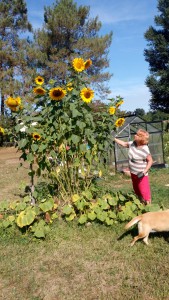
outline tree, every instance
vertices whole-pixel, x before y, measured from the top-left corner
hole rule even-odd
[[[157,7],[160,13],[159,15],[155,16],[154,20],[156,25],[156,26],[160,27],[158,29],[151,26],[148,29],[145,34],[145,38],[148,42],[148,48],[144,50],[145,59],[149,64],[150,72],[150,76],[148,76],[146,80],[146,84],[150,90],[152,96],[150,100],[150,106],[152,110],[160,109],[160,110],[165,112],[169,112],[169,83],[168,85],[169,79],[169,45],[169,0],[159,0]]]
[[[145,114],[145,110],[141,108],[137,108],[136,110],[135,108],[134,114],[140,116],[144,116]]]
[[[83,57],[83,59],[91,59],[93,63],[93,67],[86,72],[90,75],[90,79],[93,83],[97,83],[97,87],[99,91],[108,91],[108,88],[103,84],[110,79],[111,75],[105,71],[109,64],[108,57],[108,52],[112,39],[112,33],[101,36],[98,35],[102,23],[98,20],[98,16],[92,19],[88,17],[90,9],[88,6],[79,6],[71,0],[56,0],[56,3],[49,7],[45,7],[44,18],[45,23],[42,29],[35,32],[35,39],[42,53],[45,53],[46,57],[41,61],[42,65],[42,73],[48,79],[52,77],[63,83],[65,80],[67,67],[66,64],[76,57]]]
[[[0,58],[1,56],[0,65],[0,84],[1,106],[1,114],[4,115],[4,100],[6,95],[11,95],[15,90],[17,91],[20,85],[19,82],[19,77],[21,74],[21,68],[22,64],[25,64],[25,55],[23,51],[23,42],[21,42],[19,35],[22,31],[31,30],[31,26],[27,19],[27,11],[26,4],[24,0],[0,0]]]

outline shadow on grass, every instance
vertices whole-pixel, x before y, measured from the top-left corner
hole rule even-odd
[[[117,241],[119,241],[126,237],[126,236],[131,235],[133,237],[137,235],[138,233],[138,232],[137,228],[133,228],[133,229],[128,230],[122,233],[117,239]]]
[[[169,243],[169,232],[150,232],[149,237],[150,241],[154,239],[155,238],[159,238],[159,239],[163,238],[165,241]],[[117,236],[117,241],[119,241],[123,239],[124,238],[129,235],[133,238],[138,235],[138,231],[137,226],[136,228],[132,228],[131,230],[126,231],[123,233],[118,237]],[[140,241],[142,240],[141,238]]]

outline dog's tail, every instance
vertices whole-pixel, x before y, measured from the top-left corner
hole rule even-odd
[[[125,229],[128,229],[129,228],[140,221],[142,219],[142,215],[141,215],[139,216],[138,216],[134,218],[128,223],[125,225]]]

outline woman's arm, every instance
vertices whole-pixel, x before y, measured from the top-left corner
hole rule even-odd
[[[147,161],[147,165],[144,171],[143,170],[144,176],[146,174],[152,165],[153,164],[153,160],[151,155],[149,154],[146,159]]]
[[[124,147],[128,148],[128,142],[123,141],[120,139],[115,138],[114,141],[118,144]]]

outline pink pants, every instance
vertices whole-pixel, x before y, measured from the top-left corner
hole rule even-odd
[[[151,194],[149,181],[149,177],[147,176],[141,177],[143,178],[138,178],[137,175],[131,173],[131,177],[134,191],[137,196],[142,198],[143,200],[147,202],[151,202]]]

